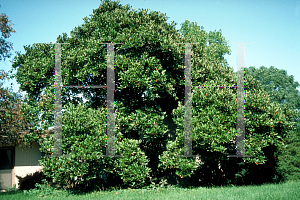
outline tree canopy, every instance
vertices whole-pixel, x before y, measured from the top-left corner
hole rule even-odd
[[[159,12],[144,10],[132,10],[128,4],[124,6],[116,2],[106,0],[102,2],[89,18],[84,18],[84,23],[72,30],[69,37],[65,32],[57,38],[57,43],[70,43],[62,46],[62,85],[106,85],[107,54],[106,43],[123,43],[115,45],[114,65],[116,90],[114,95],[115,105],[116,155],[124,155],[124,158],[110,158],[106,160],[114,170],[106,172],[122,178],[123,183],[135,182],[140,186],[143,181],[135,171],[131,176],[124,164],[131,155],[139,159],[139,164],[128,164],[137,170],[145,162],[152,172],[143,167],[146,175],[142,178],[158,177],[175,170],[178,176],[187,177],[201,167],[195,158],[175,157],[183,154],[184,140],[184,94],[185,90],[184,67],[185,45],[176,43],[199,43],[192,45],[192,86],[224,86],[223,88],[213,87],[200,87],[192,89],[193,135],[193,154],[202,154],[208,162],[221,160],[225,162],[229,154],[235,154],[236,124],[236,88],[228,87],[236,84],[236,77],[223,56],[231,51],[220,30],[207,33],[198,26],[187,21],[182,26],[181,33],[175,29],[175,23],[168,24],[166,15]],[[12,66],[17,72],[15,76],[22,89],[29,94],[23,106],[24,113],[36,127],[45,130],[54,125],[54,59],[55,47],[49,43],[24,46],[25,54],[17,53]],[[282,139],[288,130],[292,129],[293,123],[287,120],[293,111],[284,112],[278,104],[271,101],[261,85],[250,75],[245,76],[245,91],[246,145],[245,154],[255,156],[251,158],[242,158],[242,162],[262,164],[267,160],[263,149],[272,145],[280,149],[284,146]],[[63,115],[63,152],[79,162],[86,162],[93,166],[104,166],[109,164],[97,159],[105,153],[98,144],[92,142],[89,151],[80,151],[82,146],[86,147],[90,141],[87,136],[95,130],[98,136],[105,136],[105,130],[97,131],[98,125],[82,125],[89,113],[80,116],[80,110],[98,110],[103,126],[106,112],[106,90],[91,88],[62,88],[62,105],[71,113]],[[80,170],[66,158],[46,158],[41,162],[46,165],[45,170],[49,177],[57,179],[59,175],[64,175],[59,180],[68,176],[70,182],[75,175],[84,177],[88,184],[97,177],[90,168]],[[39,140],[44,151],[51,155],[54,140],[50,136],[44,137],[32,132],[30,140]],[[72,95],[81,93],[89,101],[82,106],[83,100]],[[131,148],[126,151],[125,146],[129,140]],[[230,167],[223,166],[225,173],[229,173]],[[92,153],[92,148],[100,150]],[[175,136],[171,140],[169,134]],[[67,120],[69,115],[74,116]],[[41,113],[41,118],[36,117]]]
[[[2,13],[0,16],[0,29],[2,34],[0,38],[0,61],[7,59],[5,58],[10,58],[12,54],[10,52],[11,49],[13,49],[12,43],[6,41],[6,39],[10,37],[11,35],[11,33],[16,32],[12,27],[11,21],[8,20],[8,16],[6,14]]]
[[[269,68],[262,66],[257,69],[251,66],[251,67],[245,69],[245,73],[251,75],[263,85],[264,90],[268,92],[271,101],[276,102],[283,108],[287,108],[296,110],[300,111],[300,93],[297,89],[300,85],[297,81],[294,81],[293,75],[288,76],[286,70],[282,70],[278,69],[273,66]],[[299,111],[297,114],[293,120],[296,122],[299,118]]]

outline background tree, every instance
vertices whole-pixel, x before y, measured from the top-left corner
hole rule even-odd
[[[89,18],[84,18],[85,23],[71,31],[70,38],[64,32],[55,42],[71,44],[62,46],[62,85],[105,85],[106,79],[107,57],[106,46],[101,43],[116,43],[114,61],[116,90],[114,95],[115,103],[116,154],[125,156],[121,158],[98,159],[105,151],[104,143],[91,142],[91,133],[97,133],[98,138],[105,138],[104,123],[106,108],[106,90],[89,88],[81,89],[72,88],[62,89],[62,106],[68,110],[63,116],[63,153],[71,156],[72,162],[67,157],[53,158],[45,157],[41,162],[48,177],[52,177],[63,185],[74,181],[73,176],[81,176],[85,181],[77,180],[73,184],[96,185],[103,180],[97,175],[104,173],[104,166],[113,170],[105,170],[108,176],[114,177],[123,184],[132,187],[139,187],[150,183],[150,177],[160,179],[175,170],[178,176],[186,177],[196,170],[204,170],[194,158],[174,158],[174,152],[183,155],[183,111],[185,84],[184,79],[184,65],[185,45],[175,43],[197,42],[201,43],[193,46],[193,85],[235,85],[236,81],[233,71],[226,63],[224,55],[231,52],[221,32],[208,32],[197,30],[199,37],[192,35],[183,36],[175,28],[176,23],[168,24],[166,16],[162,13],[144,10],[132,10],[128,4],[124,6],[116,2],[106,0],[102,2]],[[214,163],[224,159],[228,164],[226,155],[235,153],[235,144],[229,142],[235,140],[236,105],[235,100],[236,89],[226,89],[202,88],[193,90],[196,101],[193,101],[194,128],[193,133],[194,154],[201,153],[215,156],[207,156],[205,161],[213,163],[209,169],[215,169]],[[44,44],[25,45],[25,54],[17,53],[12,66],[17,70],[16,77],[21,89],[28,93],[23,109],[37,129],[41,126],[43,131],[54,125],[54,61],[55,46]],[[266,159],[261,148],[272,145],[282,148],[281,139],[285,131],[293,125],[286,120],[279,106],[268,101],[265,93],[249,75],[246,79],[246,85],[248,102],[246,115],[247,121],[246,139],[247,145],[245,153],[256,157],[239,160],[251,163],[263,163]],[[43,137],[33,133],[27,139],[40,141],[42,148],[50,156],[54,145],[53,137]],[[92,121],[91,112],[103,112],[94,118],[99,124],[85,124],[86,121]],[[89,101],[83,105],[82,99],[74,96],[80,93]],[[224,166],[224,171],[229,172],[231,166]],[[145,175],[141,180],[140,171],[144,171]],[[209,117],[204,120],[203,113]],[[89,110],[81,115],[84,110]],[[126,150],[127,145],[131,147]]]
[[[0,79],[3,81],[0,84],[0,141],[0,146],[13,146],[18,145],[23,147],[27,146],[23,139],[24,135],[29,131],[30,126],[26,120],[23,116],[21,110],[21,99],[22,95],[18,93],[14,93],[11,88],[3,88],[3,83],[7,75],[2,69],[1,71]]]
[[[0,61],[7,59],[5,58],[10,58],[11,55],[10,50],[13,49],[12,43],[6,41],[6,39],[10,37],[11,35],[11,33],[16,32],[12,27],[11,21],[8,20],[8,16],[6,16],[3,12],[0,16],[0,29],[2,33],[2,35],[0,38]]]
[[[285,70],[281,70],[276,68],[272,66],[269,69],[263,66],[257,69],[253,67],[245,68],[245,73],[252,76],[262,84],[264,89],[270,96],[270,100],[277,103],[285,110],[289,109],[296,110],[297,114],[290,120],[295,122],[295,129],[290,131],[285,137],[285,142],[287,146],[285,150],[279,153],[278,158],[279,165],[278,169],[281,173],[284,179],[289,180],[299,180],[300,176],[300,163],[299,156],[300,148],[299,150],[300,144],[300,93],[296,88],[300,86],[299,83],[294,81],[293,75],[289,76]]]
[[[27,144],[23,142],[23,137],[26,132],[30,129],[30,126],[26,120],[23,116],[21,112],[21,103],[22,95],[18,93],[14,93],[11,88],[2,88],[5,79],[9,80],[11,77],[9,73],[6,73],[3,69],[0,72],[0,78],[2,82],[0,84],[0,98],[1,106],[0,110],[1,114],[0,125],[0,136],[1,134],[0,143],[1,146],[10,145],[14,145],[27,146]],[[6,39],[10,37],[12,32],[16,32],[12,27],[11,21],[8,20],[8,16],[3,13],[0,16],[0,29],[2,34],[0,40],[0,61],[7,59],[5,58],[10,58],[11,55],[10,50],[13,49],[12,43],[6,41]]]
[[[279,103],[282,108],[295,109],[293,110],[300,111],[300,93],[297,89],[300,85],[298,82],[294,82],[294,75],[288,76],[286,71],[278,69],[272,66],[269,68],[262,66],[257,69],[252,66],[245,69],[245,73],[249,74],[252,76],[262,84],[264,89],[268,92],[270,96],[270,100]],[[292,120],[296,123],[299,118],[299,114],[298,113]]]

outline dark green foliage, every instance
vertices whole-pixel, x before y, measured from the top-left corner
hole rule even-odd
[[[236,123],[236,88],[193,88],[192,110],[193,114],[193,154],[201,154],[204,165],[199,164],[195,158],[180,158],[175,155],[183,155],[184,147],[184,64],[185,46],[177,43],[190,42],[199,42],[193,48],[192,85],[203,86],[236,85],[236,77],[224,58],[225,54],[230,53],[230,49],[220,31],[207,33],[194,24],[183,22],[183,36],[175,28],[176,23],[168,24],[166,16],[158,12],[136,11],[112,1],[102,1],[100,7],[94,10],[90,18],[85,18],[85,23],[72,31],[69,38],[66,33],[56,39],[58,43],[71,43],[62,47],[62,85],[104,85],[106,80],[107,55],[106,46],[99,43],[124,43],[115,45],[115,55],[114,59],[116,89],[114,98],[115,102],[115,139],[116,155],[124,155],[120,158],[101,158],[106,152],[106,89],[81,89],[62,88],[62,106],[66,110],[63,115],[63,154],[71,157],[50,158],[46,157],[41,160],[46,176],[54,180],[55,185],[66,188],[100,188],[105,185],[119,185],[123,187],[140,188],[148,185],[153,181],[158,184],[165,176],[184,185],[184,180],[192,179],[195,184],[219,185],[233,183],[237,178],[242,182],[249,181],[246,176],[256,176],[250,166],[262,165],[270,160],[269,152],[264,150],[272,146],[283,150],[283,138],[293,125],[287,118],[294,114],[292,110],[283,111],[277,103],[270,102],[267,94],[251,75],[245,75],[246,154],[255,157],[239,159],[226,157],[235,153]],[[38,127],[40,121],[43,131],[54,125],[54,94],[53,57],[55,50],[53,46],[42,44],[25,47],[26,54],[18,54],[12,67],[18,70],[16,76],[21,88],[29,93],[22,110],[29,114],[27,118]],[[48,156],[53,154],[54,140],[51,135],[37,135],[33,133],[24,138],[29,141],[38,140]],[[70,95],[81,93],[89,101],[84,104],[81,98],[71,100]],[[217,167],[220,161],[222,170]],[[202,181],[196,180],[197,175]],[[41,119],[36,118],[41,113]],[[103,177],[109,176],[108,181]],[[270,180],[267,176],[264,180]],[[240,163],[245,163],[243,167]]]
[[[92,108],[87,109],[85,105],[80,104],[75,108],[71,103],[65,107],[68,111],[63,116],[64,127],[63,128],[63,154],[71,157],[44,157],[41,161],[41,165],[44,166],[43,170],[46,176],[54,180],[54,185],[65,188],[72,189],[80,188],[91,189],[96,189],[106,184],[110,186],[118,183],[119,184],[131,187],[141,187],[145,185],[145,180],[149,179],[150,168],[147,167],[148,160],[144,152],[142,152],[139,146],[140,141],[123,138],[120,132],[115,137],[119,140],[116,144],[116,155],[123,155],[124,157],[118,158],[100,157],[105,155],[106,137],[106,109],[93,110]],[[54,138],[49,137],[44,139],[43,145],[41,150],[47,152],[47,155],[53,155]],[[107,181],[103,176],[109,176]]]
[[[208,182],[212,184],[226,184],[226,178],[222,178],[222,173],[217,168],[217,162],[226,162],[228,153],[235,154],[228,150],[236,148],[232,143],[224,141],[234,140],[236,135],[235,128],[235,123],[236,115],[230,107],[236,107],[233,91],[221,89],[202,88],[200,89],[195,89],[193,93],[193,155],[200,153],[203,157],[205,165],[203,167],[203,178],[202,183]],[[272,146],[282,149],[283,147],[282,138],[287,134],[287,130],[291,128],[291,123],[285,120],[284,114],[280,108],[273,103],[269,103],[268,97],[260,85],[255,82],[251,76],[246,76],[245,87],[245,104],[246,132],[245,145],[246,155],[254,155],[254,158],[243,158],[244,166],[237,166],[241,161],[237,159],[230,159],[231,168],[224,167],[223,172],[233,184],[235,176],[245,179],[241,182],[247,182],[246,176],[260,178],[256,172],[250,166],[254,164],[272,166],[271,156],[268,156],[269,152],[265,150]],[[167,150],[160,157],[162,163],[160,166],[164,168],[169,167],[175,167],[177,175],[182,177],[187,176],[191,176],[199,166],[195,161],[189,158],[181,158],[175,157],[176,154],[183,155],[183,140],[184,136],[183,131],[184,118],[182,104],[173,112],[178,116],[175,122],[177,126],[176,132],[177,136],[176,141],[168,141]],[[220,83],[227,85],[225,80],[218,83],[211,81],[210,85],[221,85]],[[267,181],[272,180],[272,175],[271,174],[260,180]],[[270,168],[268,172],[273,172]],[[287,111],[289,115],[291,111]]]
[[[300,86],[297,80],[295,83],[293,75],[288,76],[286,70],[281,70],[276,68],[272,66],[269,68],[261,67],[257,69],[253,67],[245,68],[245,74],[248,74],[252,76],[262,84],[264,89],[270,96],[270,100],[279,104],[281,108],[285,111],[290,109],[297,111],[296,115],[290,117],[287,115],[292,122],[295,122],[294,129],[288,132],[288,134],[284,135],[285,144],[286,146],[283,151],[279,151],[275,154],[276,164],[272,165],[276,167],[277,178],[283,181],[292,180],[299,180],[300,176],[300,120],[300,92],[296,89]]]
[[[286,143],[287,147],[286,148],[283,152],[279,153],[279,163],[278,170],[281,174],[283,176],[284,180],[299,180],[300,178],[300,132],[298,128],[298,131],[293,133],[293,131],[286,139]]]

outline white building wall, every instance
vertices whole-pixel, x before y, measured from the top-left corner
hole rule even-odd
[[[34,143],[31,148],[27,148],[23,149],[20,147],[15,147],[15,165],[13,171],[13,177],[12,184],[16,184],[16,187],[19,187],[19,184],[17,176],[25,177],[28,173],[29,174],[33,173],[42,169],[42,166],[38,166],[39,162],[38,160],[40,160],[42,155],[40,151],[39,150],[39,145],[36,143]]]
[[[19,182],[17,177],[15,176],[19,176],[24,177],[28,174],[29,174],[33,173],[37,171],[41,171],[42,170],[42,166],[24,166],[18,167],[20,166],[15,166],[13,171],[13,175],[14,179],[13,180],[13,184],[16,184],[16,187],[19,188]]]

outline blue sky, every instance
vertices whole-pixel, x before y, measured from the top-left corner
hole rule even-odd
[[[245,45],[245,67],[254,66],[257,68],[261,66],[269,67],[273,66],[277,68],[286,70],[288,75],[293,75],[295,81],[300,82],[300,39],[299,35],[300,31],[300,0],[281,1],[275,0],[254,0],[250,1],[226,0],[192,0],[188,1],[182,0],[121,0],[120,3],[124,5],[129,4],[135,9],[143,8],[164,13],[169,17],[168,22],[175,21],[177,24],[176,28],[179,29],[181,23],[188,19],[192,22],[197,22],[199,26],[203,26],[206,32],[222,29],[222,34],[229,43],[254,43]],[[18,0],[0,1],[1,6],[0,13],[5,13],[14,24],[13,28],[18,32],[12,34],[8,41],[13,43],[14,51],[19,51],[25,53],[23,45],[31,45],[35,43],[47,43],[56,41],[57,36],[65,32],[69,35],[70,31],[84,22],[83,18],[92,14],[92,10],[100,6],[100,0]],[[237,48],[237,44],[229,44],[231,48],[232,54],[225,57],[235,72],[237,68],[236,64]],[[0,62],[0,69],[7,71],[11,69],[11,58],[5,61]],[[13,82],[13,89],[16,93],[20,87],[15,81],[5,82],[4,86],[9,86]]]

